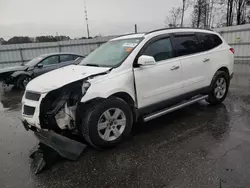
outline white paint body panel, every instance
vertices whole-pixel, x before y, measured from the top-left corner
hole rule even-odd
[[[85,102],[92,99],[99,97],[103,98],[107,98],[115,93],[124,92],[128,94],[132,97],[133,100],[135,100],[134,85],[132,69],[128,69],[123,71],[114,70],[109,73],[109,74],[97,77],[92,80],[88,80],[91,84],[91,86],[83,97],[81,101],[81,102]]]
[[[59,88],[70,83],[80,80],[89,76],[95,74],[101,73],[106,71],[110,69],[109,68],[105,68],[81,66],[75,65],[71,65],[66,67],[65,67],[49,72],[38,77],[34,79],[30,82],[28,84],[26,90],[30,91],[34,91],[38,93],[46,93],[48,92]]]
[[[145,107],[152,104],[157,103],[172,97],[183,93],[182,86],[182,73],[180,61],[178,58],[173,58],[175,59],[166,60],[159,62],[155,65],[151,65],[139,67],[134,70],[135,74],[136,90],[137,90],[138,106],[140,108]],[[180,68],[175,70],[171,70],[173,66],[177,66]]]
[[[24,95],[22,99],[22,118],[26,120],[29,124],[38,128],[41,128],[40,123],[39,117],[40,111],[40,106],[42,99],[47,95],[45,94],[41,94],[41,96],[39,100],[40,101],[35,101],[29,100],[25,98],[25,92]],[[35,107],[35,111],[33,116],[28,116],[23,114],[23,109],[24,105],[30,106],[31,107]]]

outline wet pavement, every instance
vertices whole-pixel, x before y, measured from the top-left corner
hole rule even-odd
[[[249,187],[250,181],[250,79],[250,66],[241,64],[236,66],[235,76],[231,86],[229,94],[224,104],[214,107],[208,105],[204,102],[199,103],[172,113],[148,123],[134,126],[132,136],[117,148],[105,151],[100,151],[90,148],[83,154],[77,162],[60,161],[51,169],[35,176],[29,154],[38,143],[31,132],[27,132],[22,126],[19,119],[21,107],[20,103],[22,93],[8,88],[1,88],[0,105],[0,188],[7,188],[44,188],[111,187],[155,187],[160,188],[173,187],[186,188],[193,187],[202,188],[215,187],[222,188]]]

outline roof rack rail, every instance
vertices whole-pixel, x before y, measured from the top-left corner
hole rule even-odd
[[[144,32],[140,32],[136,33],[127,33],[129,34],[118,35],[118,37],[129,36],[130,35],[143,34],[147,34]]]
[[[164,28],[150,31],[150,32],[145,33],[145,35],[156,32],[161,31],[175,29],[190,29],[205,30],[212,31],[214,30],[204,28],[200,28],[186,27],[174,27],[170,28]]]

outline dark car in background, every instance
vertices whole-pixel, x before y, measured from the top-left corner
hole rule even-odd
[[[70,65],[79,64],[84,57],[84,56],[76,54],[70,53],[51,53],[49,54],[45,54],[37,57],[33,59],[25,64],[21,66],[10,67],[8,68],[0,69],[0,79],[4,84],[9,85],[13,85],[18,88],[21,89],[25,89],[25,88],[29,81],[36,77],[53,70],[66,66]]]

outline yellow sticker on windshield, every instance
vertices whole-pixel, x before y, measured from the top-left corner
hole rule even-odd
[[[130,52],[134,49],[130,47],[131,48],[126,48],[126,52]]]

